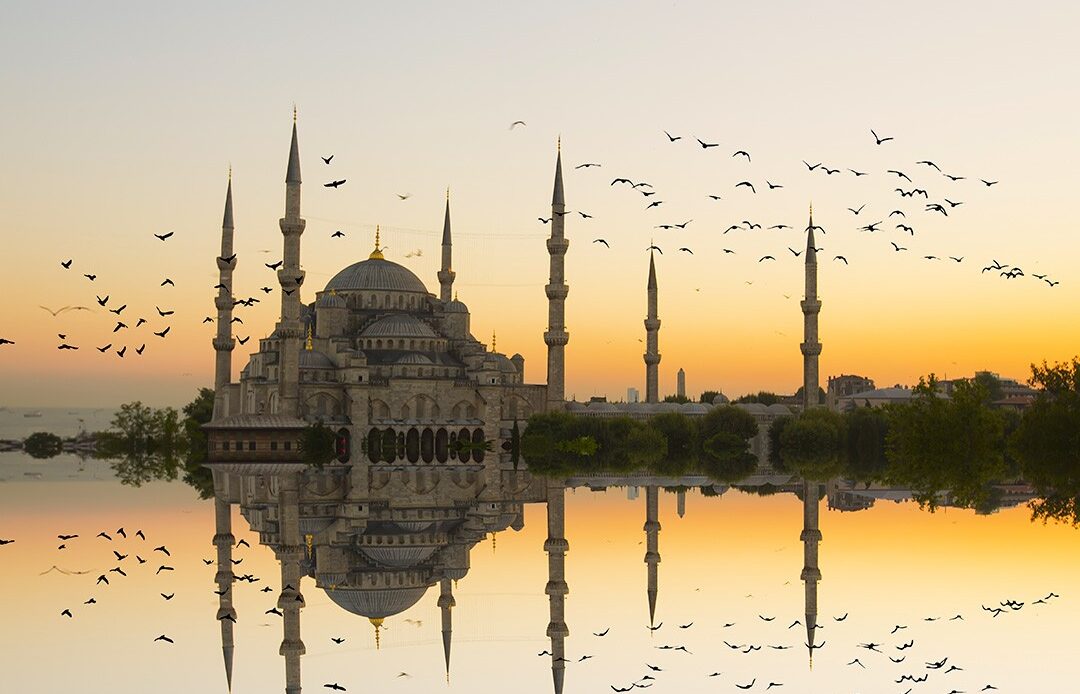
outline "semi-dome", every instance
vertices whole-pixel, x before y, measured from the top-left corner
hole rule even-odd
[[[429,558],[437,551],[438,547],[430,546],[363,546],[358,550],[369,559],[382,566],[397,569],[404,569],[413,567]]]
[[[391,589],[358,589],[340,588],[324,591],[331,600],[340,607],[351,613],[372,619],[380,619],[399,614],[416,604],[426,594],[427,586]]]
[[[407,354],[396,360],[395,364],[402,365],[431,365],[435,363],[432,360],[423,354],[413,352]]]
[[[438,336],[433,329],[421,320],[408,314],[391,314],[375,321],[362,330],[359,337],[380,338],[386,337],[403,338],[434,338]]]
[[[333,292],[325,292],[319,296],[317,303],[317,307],[322,308],[346,308],[347,306],[345,300],[340,296]]]
[[[444,309],[446,313],[469,313],[467,306],[456,298],[451,301],[446,303]]]
[[[381,258],[370,258],[351,265],[338,272],[326,285],[325,291],[380,291],[407,292],[428,294],[426,286],[413,272],[401,265]]]
[[[300,351],[299,358],[299,367],[304,368],[318,368],[322,369],[331,368],[335,368],[333,361],[325,354],[319,351],[305,349]]]

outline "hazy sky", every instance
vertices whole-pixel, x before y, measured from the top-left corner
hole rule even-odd
[[[0,335],[18,344],[0,348],[0,404],[108,405],[133,399],[177,404],[212,379],[212,297],[227,167],[233,164],[237,251],[236,294],[265,300],[243,313],[238,335],[257,337],[235,352],[235,371],[277,318],[277,283],[263,263],[278,260],[291,108],[297,103],[304,188],[306,303],[342,266],[367,257],[376,223],[382,224],[388,259],[405,264],[435,290],[444,189],[451,186],[457,290],[472,312],[473,333],[486,343],[497,330],[499,350],[524,354],[528,382],[544,381],[547,257],[545,246],[556,136],[562,134],[568,208],[594,215],[568,217],[567,394],[623,396],[627,386],[643,387],[642,342],[649,239],[666,251],[657,261],[660,289],[661,392],[674,390],[674,372],[683,366],[691,393],[717,387],[732,395],[761,388],[792,392],[800,380],[802,264],[786,248],[802,249],[807,204],[828,233],[820,237],[821,376],[859,372],[886,386],[928,373],[964,374],[983,367],[1023,379],[1030,361],[1073,357],[1080,331],[1069,310],[1077,304],[1075,191],[1079,188],[1075,33],[1080,10],[1068,3],[814,3],[635,2],[506,4],[416,3],[289,5],[8,3],[0,33],[3,150],[0,171],[5,270],[0,276]],[[38,306],[95,305],[95,293],[151,324],[113,335],[114,317],[102,310],[53,318]],[[646,212],[644,196],[609,182],[622,176],[651,183],[664,204]],[[950,214],[925,213],[923,198],[899,198],[897,184],[925,188]],[[1022,267],[1028,276],[1011,280],[979,271],[993,259]],[[124,359],[92,349],[109,343],[132,348]],[[722,232],[743,219],[763,224],[761,230]],[[965,180],[953,182],[919,161],[927,159]],[[808,172],[802,160],[838,169],[839,173]],[[58,353],[59,332],[81,350]],[[894,228],[901,208],[915,235]],[[348,179],[337,191],[321,186],[333,177]],[[859,232],[856,227],[881,220],[880,232]],[[896,138],[877,147],[869,130]],[[689,221],[675,233],[654,226]],[[1034,272],[1062,282],[1051,289]],[[149,334],[170,324],[167,340]],[[703,151],[693,138],[720,145]],[[151,234],[175,231],[164,244]],[[662,129],[684,139],[669,144]],[[797,230],[766,230],[782,222]]]

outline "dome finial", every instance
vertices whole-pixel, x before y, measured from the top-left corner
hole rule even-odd
[[[377,225],[376,230],[375,243],[375,247],[371,254],[369,255],[369,259],[385,259],[380,245],[380,227],[381,226]]]
[[[312,332],[310,323],[307,328],[305,347],[305,351],[313,351]],[[310,557],[311,545],[311,535],[306,536],[308,544],[308,553]]]
[[[384,620],[380,617],[381,618],[369,618],[369,622],[374,626],[375,632],[375,638],[376,646],[377,650],[380,650],[380,629],[382,625]]]
[[[293,115],[294,125],[297,121],[297,107],[295,102],[294,101],[293,108]]]
[[[492,339],[492,352],[495,352],[496,346],[496,334],[494,329],[493,328]]]

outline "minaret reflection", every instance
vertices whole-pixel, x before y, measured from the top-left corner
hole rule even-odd
[[[655,625],[655,613],[658,590],[658,565],[660,561],[660,555],[658,549],[658,533],[661,528],[658,518],[658,487],[654,485],[646,486],[646,521],[643,527],[646,533],[646,551],[644,560],[648,567],[647,572],[647,591],[650,627]]]
[[[441,630],[447,683],[449,680],[452,628],[452,618],[451,609],[457,605],[452,592],[452,582],[448,577],[440,580],[440,594],[437,604],[441,611]]]
[[[551,641],[552,674],[554,694],[562,694],[565,670],[565,638],[570,634],[565,619],[565,597],[568,592],[568,588],[565,578],[565,555],[569,547],[565,535],[565,488],[561,482],[550,481],[547,490],[547,504],[548,537],[544,544],[544,551],[548,553],[549,577],[545,590],[549,598],[550,618],[546,633]]]
[[[819,528],[819,512],[821,483],[803,480],[803,528],[800,538],[804,545],[804,564],[800,578],[804,582],[805,594],[805,623],[807,634],[807,646],[809,653],[809,663],[812,668],[815,645],[815,635],[817,627],[817,591],[818,583],[821,579],[821,573],[818,567],[818,544],[822,538]]]
[[[283,614],[283,639],[278,653],[285,657],[286,694],[301,694],[300,658],[307,651],[300,635],[300,610],[305,604],[300,589],[301,568],[300,563],[305,553],[299,530],[299,474],[288,474],[280,477],[280,484],[278,509],[281,544],[277,552],[277,558],[281,564],[282,589],[276,606]]]
[[[231,530],[231,505],[222,495],[215,495],[215,532],[213,543],[217,550],[217,571],[214,579],[218,586],[219,606],[216,617],[220,624],[222,649],[228,689],[231,693],[234,649],[234,637],[233,630],[236,617],[236,612],[232,604],[232,588],[234,581],[232,554],[235,538]]]

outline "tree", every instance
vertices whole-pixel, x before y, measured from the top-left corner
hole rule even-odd
[[[23,441],[23,451],[35,459],[46,459],[54,457],[62,452],[63,446],[63,442],[61,438],[55,434],[44,432],[33,433]]]
[[[184,434],[186,441],[185,469],[183,477],[184,482],[198,491],[201,499],[213,498],[213,480],[211,471],[205,465],[208,452],[208,442],[202,426],[212,420],[215,393],[211,388],[200,388],[194,400],[183,407],[182,411],[185,417],[183,424]]]
[[[740,408],[731,405],[717,406],[702,418],[699,427],[699,455],[702,465],[709,474],[720,481],[733,481],[750,474],[756,466],[757,459],[749,450],[749,440],[758,434],[758,426],[752,415]]]
[[[785,470],[794,472],[807,479],[825,480],[838,475],[843,471],[841,455],[842,444],[845,440],[844,417],[823,407],[815,407],[804,411],[785,426],[780,434],[780,458]]]
[[[991,493],[989,484],[1003,478],[1006,472],[1004,461],[1004,420],[1000,412],[988,408],[985,387],[973,381],[958,381],[950,399],[939,396],[937,378],[932,374],[916,387],[911,401],[887,409],[888,429],[886,441],[889,464],[886,480],[892,483],[910,487],[920,505],[932,510],[936,507],[938,494],[948,489],[958,505],[975,508],[983,504]]]
[[[300,441],[300,448],[305,464],[320,469],[327,463],[333,460],[336,455],[335,445],[336,441],[336,435],[334,431],[322,424],[321,420],[306,427]]]
[[[691,401],[684,395],[670,394],[672,395],[667,395],[663,398],[663,402],[668,403],[687,403]]]
[[[700,395],[699,402],[705,404],[712,404],[714,400],[717,396],[721,395],[720,391],[710,390],[706,390]]]
[[[845,474],[856,480],[868,482],[880,479],[884,474],[888,464],[886,453],[886,440],[888,428],[887,416],[881,408],[856,408],[844,416],[846,428],[843,456],[846,461],[846,469]]]
[[[771,424],[767,434],[769,446],[769,453],[768,458],[770,465],[779,469],[783,469],[783,463],[780,456],[781,444],[781,438],[786,427],[789,426],[794,419],[792,415],[783,415],[775,418]]]
[[[755,394],[749,394],[741,396],[734,401],[735,404],[739,404],[758,403],[766,406],[779,403],[782,397],[772,392],[760,391]]]
[[[697,429],[695,421],[681,413],[661,413],[648,420],[648,427],[657,431],[666,441],[666,455],[657,464],[658,472],[670,475],[680,475],[688,472],[696,461],[696,447]]]
[[[986,371],[977,372],[972,380],[984,388],[987,402],[993,402],[1002,399],[1003,393],[1001,382],[993,373]]]
[[[1080,362],[1075,356],[1071,362],[1053,364],[1031,365],[1032,373],[1029,384],[1041,390],[1010,438],[1009,448],[1019,461],[1024,479],[1034,486],[1039,496],[1031,505],[1034,518],[1055,519],[1077,525],[1080,521]]]

